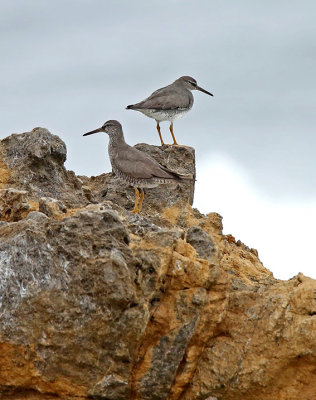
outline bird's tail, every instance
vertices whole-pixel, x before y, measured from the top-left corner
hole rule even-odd
[[[134,105],[129,105],[125,108],[128,109],[133,109]]]
[[[179,175],[179,179],[180,177],[179,181],[196,181],[196,179],[192,176]]]
[[[171,178],[175,180],[180,182],[183,181],[195,181],[195,178],[191,175],[192,176],[182,175],[168,169],[166,169],[167,171],[171,176]]]

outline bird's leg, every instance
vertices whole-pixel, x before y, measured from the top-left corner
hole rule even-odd
[[[173,124],[171,121],[170,127],[170,131],[173,138],[174,143],[172,144],[177,145],[178,145],[178,144],[175,138],[173,130]]]
[[[156,120],[157,124],[157,128],[161,142],[162,147],[164,144],[161,133],[160,128],[159,122],[157,121]]]
[[[135,213],[139,213],[140,209],[139,211],[138,204],[139,196],[139,192],[138,188],[135,188],[135,202],[134,209],[130,212]]]
[[[140,198],[138,209],[140,213],[141,212],[143,200],[144,198],[144,189],[141,189]]]

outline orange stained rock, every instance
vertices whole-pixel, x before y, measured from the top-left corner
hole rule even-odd
[[[147,373],[151,366],[153,351],[163,336],[164,336],[181,325],[175,314],[175,305],[177,298],[177,293],[168,292],[163,298],[162,302],[153,310],[138,350],[137,353],[137,359],[132,369],[131,380],[132,391],[134,399],[138,399],[137,390],[137,382]]]
[[[3,385],[9,388],[10,386],[14,387],[21,388],[20,396],[23,396],[23,391],[32,390],[35,386],[41,394],[38,398],[42,400],[42,394],[48,394],[53,393],[59,396],[75,396],[79,399],[86,396],[86,388],[77,384],[73,383],[65,378],[59,378],[53,381],[45,381],[38,370],[36,368],[32,360],[36,359],[40,360],[40,356],[36,354],[34,347],[29,346],[25,347],[20,345],[14,345],[10,343],[0,343],[0,351],[1,355],[0,360],[0,385]]]

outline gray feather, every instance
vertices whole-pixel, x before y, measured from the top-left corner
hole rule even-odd
[[[151,94],[148,98],[134,105],[128,106],[128,108],[133,109],[143,109],[166,110],[186,109],[193,104],[193,96],[189,90],[183,90],[179,91],[177,87],[170,85],[166,87],[159,89]]]
[[[148,179],[152,178],[173,179],[177,179],[174,173],[166,168],[161,166],[158,162],[144,153],[126,144],[123,149],[121,145],[121,149],[113,155],[112,154],[111,161],[115,168],[119,169],[122,173],[135,179]]]

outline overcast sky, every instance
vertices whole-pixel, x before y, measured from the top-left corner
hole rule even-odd
[[[66,0],[1,0],[0,7],[0,137],[27,131],[37,126],[45,127],[65,140],[68,151],[67,168],[83,175],[96,175],[111,170],[107,155],[107,138],[102,134],[83,139],[82,133],[98,127],[108,119],[117,119],[122,123],[127,143],[143,142],[160,145],[154,121],[137,112],[125,110],[125,106],[142,100],[159,87],[167,85],[182,75],[190,75],[197,79],[199,85],[214,93],[214,98],[194,91],[195,104],[187,116],[175,122],[174,130],[178,143],[195,147],[197,159],[197,186],[195,204],[204,213],[216,211],[223,215],[225,233],[231,233],[251,247],[257,248],[261,259],[277,278],[287,279],[301,271],[316,279],[315,243],[316,209],[316,111],[316,23],[316,0],[268,0],[264,1],[242,0],[161,1],[145,0],[136,1]],[[164,142],[171,142],[167,123],[161,123]]]

